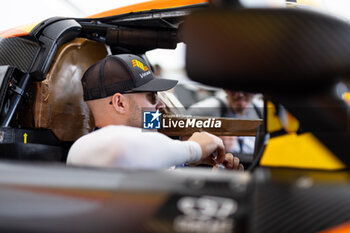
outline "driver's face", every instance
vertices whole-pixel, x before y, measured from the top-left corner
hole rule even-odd
[[[154,111],[159,110],[160,112],[163,108],[164,110],[164,105],[159,99],[157,95],[157,92],[145,92],[141,93],[132,94],[128,95],[128,96],[130,103],[130,108],[128,124],[130,126],[138,127],[142,127],[142,120],[143,110],[147,108],[147,111]]]

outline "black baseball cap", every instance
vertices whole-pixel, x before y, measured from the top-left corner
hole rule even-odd
[[[94,64],[85,72],[81,81],[82,83],[84,95],[84,101],[92,100],[106,97],[114,95],[116,93],[124,93],[130,91],[137,92],[152,91],[165,91],[174,87],[178,81],[169,79],[155,78],[150,68],[147,64],[141,57],[131,54],[123,54],[119,55],[114,55],[108,56]]]

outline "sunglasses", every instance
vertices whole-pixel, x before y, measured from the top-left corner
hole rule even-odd
[[[127,92],[124,92],[120,94],[128,94],[143,93],[148,93],[146,97],[149,101],[151,104],[155,105],[158,101],[158,96],[157,92],[140,91],[138,91],[140,92],[136,91],[131,91]],[[113,104],[111,100],[109,104],[111,105]]]

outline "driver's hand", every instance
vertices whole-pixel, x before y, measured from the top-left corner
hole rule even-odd
[[[224,146],[222,140],[218,137],[209,133],[205,132],[196,132],[187,140],[192,141],[193,141],[197,142],[200,146],[202,150],[202,154],[201,159],[197,164],[208,164],[213,165],[223,163],[225,159],[225,155]],[[216,151],[216,155],[212,154]]]
[[[231,153],[226,153],[225,155],[225,159],[223,163],[222,163],[225,168],[228,169],[242,171],[244,171],[244,167],[240,162],[238,157],[234,157]],[[217,169],[219,168],[219,164],[215,164],[213,167],[213,169]]]

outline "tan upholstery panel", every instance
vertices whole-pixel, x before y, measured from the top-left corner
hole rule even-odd
[[[36,93],[34,107],[34,123],[36,128],[46,128],[51,129],[58,138],[62,141],[74,141],[81,136],[91,131],[93,126],[93,118],[86,104],[83,100],[83,92],[80,80],[87,68],[99,60],[103,59],[108,53],[106,47],[103,43],[93,41],[86,39],[78,38],[60,47],[58,52],[54,60],[50,70],[43,82],[36,83]]]

